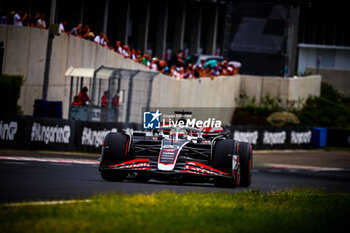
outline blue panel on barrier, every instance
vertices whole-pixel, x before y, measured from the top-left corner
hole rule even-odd
[[[34,109],[33,116],[40,117],[46,117],[62,119],[62,112],[63,114],[62,107],[62,101],[49,101],[42,99],[36,99],[34,105]]]
[[[62,119],[62,101],[50,101],[49,104],[49,115],[48,115],[49,117]]]
[[[318,148],[326,146],[327,138],[327,128],[313,127],[313,148]]]
[[[35,99],[34,108],[33,116],[42,117],[48,117],[49,113],[49,101],[42,99]]]

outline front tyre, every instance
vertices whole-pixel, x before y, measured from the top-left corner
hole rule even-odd
[[[100,170],[102,179],[109,181],[122,181],[126,178],[127,172],[110,169],[108,169],[108,166],[113,165],[124,162],[126,158],[129,141],[128,136],[117,132],[109,132],[106,136],[104,141],[104,145],[103,145],[101,158],[100,165]]]
[[[227,173],[232,174],[232,178],[216,177],[214,178],[214,182],[216,187],[221,187],[232,188],[236,187],[240,185],[240,168],[238,167],[238,168],[233,175],[232,160],[232,156],[234,155],[238,155],[238,165],[239,166],[239,154],[237,148],[237,143],[235,140],[227,139],[225,140],[221,140],[216,142],[213,155],[214,168]]]
[[[239,144],[240,164],[241,169],[240,186],[243,187],[249,187],[251,183],[253,155],[252,154],[252,145],[248,143],[244,142],[240,142]]]

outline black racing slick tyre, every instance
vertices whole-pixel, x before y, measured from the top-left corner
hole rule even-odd
[[[111,132],[106,135],[103,146],[100,164],[100,168],[101,174],[102,179],[110,181],[123,181],[126,177],[126,172],[109,169],[105,169],[109,166],[124,162],[126,158],[129,140],[128,136],[117,132]]]
[[[243,187],[249,187],[251,183],[252,169],[253,156],[252,153],[252,145],[248,143],[244,142],[240,142],[239,145],[240,162],[241,174],[240,186]]]
[[[213,156],[214,168],[219,170],[233,175],[233,178],[217,177],[214,178],[214,182],[216,187],[228,187],[233,188],[239,186],[240,178],[239,179],[240,174],[232,174],[232,155],[234,155],[238,154],[237,151],[237,143],[235,140],[227,139],[225,140],[220,140],[215,143],[215,146]]]

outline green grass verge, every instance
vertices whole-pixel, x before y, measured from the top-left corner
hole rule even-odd
[[[271,193],[260,193],[257,189],[233,194],[225,193],[192,193],[178,194],[171,192],[163,192],[147,195],[141,194],[131,195],[115,194],[92,196],[92,202],[71,204],[38,206],[20,206],[12,207],[0,205],[0,232],[97,232],[218,232],[276,232],[280,233],[293,232],[340,232],[349,230],[350,208],[350,194],[340,193],[330,193],[309,189],[294,189],[294,190]]]

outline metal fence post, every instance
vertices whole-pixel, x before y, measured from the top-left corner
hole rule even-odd
[[[133,89],[132,91],[133,87],[133,78],[141,71],[136,71],[138,72],[135,72],[133,76],[131,76],[129,80],[129,84],[128,97],[127,102],[126,119],[126,123],[129,123],[130,119],[131,100],[132,99]]]
[[[152,86],[154,77],[157,76],[157,73],[156,73],[151,77],[151,81],[149,82],[148,95],[147,101],[146,104],[146,110],[149,111],[150,107],[151,98],[152,92]]]

